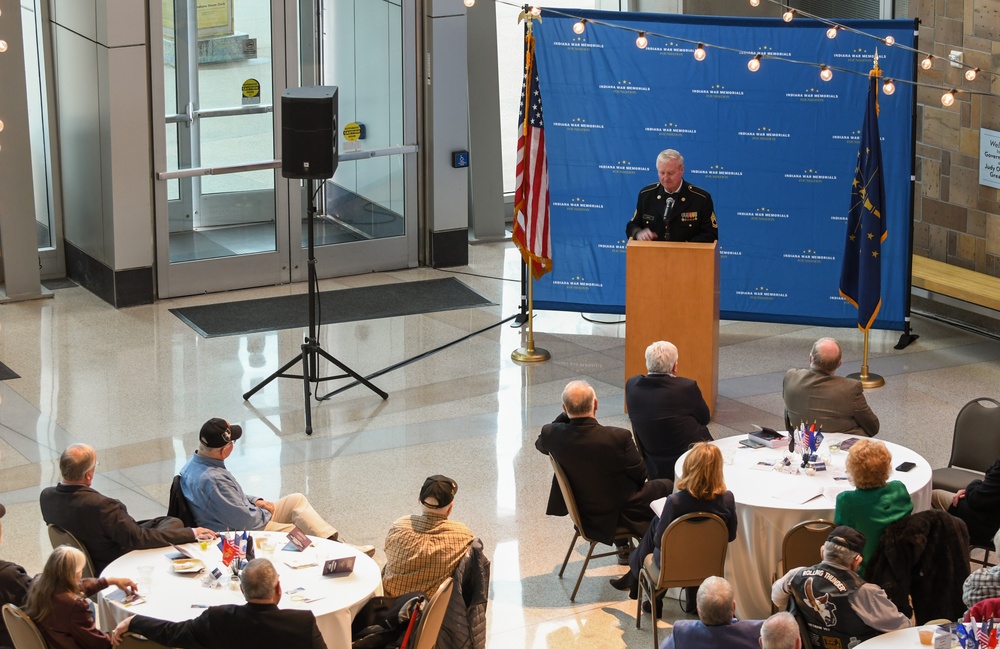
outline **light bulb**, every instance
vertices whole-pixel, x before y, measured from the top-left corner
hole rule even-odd
[[[747,67],[751,72],[755,72],[760,69],[760,65],[761,55],[758,54],[748,62]]]
[[[758,7],[760,3],[760,0],[750,0],[750,5],[753,7]]]
[[[968,69],[964,74],[966,81],[974,81],[980,69],[978,67],[973,69]]]
[[[585,21],[581,19],[581,20],[574,24],[573,31],[577,34],[582,34],[585,30]]]
[[[702,43],[698,43],[698,45],[694,52],[694,58],[699,61],[705,60],[707,54]]]
[[[883,85],[883,92],[886,96],[891,95],[895,92],[895,85],[892,79],[886,79]]]
[[[921,61],[920,66],[923,70],[930,70],[933,64],[932,58],[933,60],[933,55],[929,55]]]
[[[942,106],[949,107],[953,105],[955,101],[955,98],[954,94],[957,90],[952,90],[943,94],[941,100]]]
[[[640,32],[635,42],[636,46],[640,49],[645,49],[648,44],[648,40],[646,37],[644,32]]]
[[[4,128],[4,124],[2,120],[0,120],[0,132],[2,132]]]
[[[532,6],[530,10],[531,15],[534,17],[539,17],[541,13],[541,8],[537,6]]]
[[[824,65],[821,68],[820,76],[823,81],[829,81],[832,79],[833,73],[828,66]]]
[[[7,42],[4,40],[0,40],[0,53],[6,52],[7,48]]]
[[[782,18],[784,22],[791,22],[795,15],[795,9],[789,9],[783,13]]]
[[[475,0],[463,0],[466,7],[473,7],[475,3]]]
[[[826,34],[829,39],[834,39],[837,37],[839,26],[832,26],[827,30]]]
[[[890,46],[894,45],[895,41],[894,37],[890,35],[884,39],[884,41],[885,45]]]

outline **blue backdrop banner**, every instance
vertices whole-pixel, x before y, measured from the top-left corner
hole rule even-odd
[[[544,11],[534,26],[540,88],[544,101],[550,190],[553,270],[535,283],[535,308],[624,314],[626,224],[633,215],[639,189],[657,181],[655,159],[660,150],[675,148],[685,157],[685,180],[712,193],[719,227],[722,318],[856,327],[857,310],[839,295],[839,278],[868,84],[876,49],[885,78],[905,81],[914,79],[915,54],[842,29],[835,39],[826,38],[826,25],[810,20],[747,19],[574,10]],[[909,280],[914,93],[910,83],[897,83],[893,96],[880,95],[880,127],[884,168],[887,237],[882,246],[882,306],[875,328],[903,329]],[[913,47],[914,21],[842,21],[851,28]],[[821,80],[817,67],[792,62],[824,63],[836,69],[830,82]],[[737,51],[708,48],[704,62],[692,56],[698,42],[723,46]],[[764,55],[758,72],[750,72],[746,63],[757,53]],[[646,32],[649,46],[642,50],[635,45],[638,31]],[[583,34],[574,34],[573,26],[581,16],[589,21]],[[672,278],[649,278],[654,296],[656,285]]]

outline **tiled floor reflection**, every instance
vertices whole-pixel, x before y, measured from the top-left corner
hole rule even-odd
[[[167,311],[178,306],[305,292],[302,284],[160,301],[153,305],[116,311],[80,287],[57,290],[55,300],[0,305],[0,359],[24,378],[0,383],[0,501],[8,507],[0,556],[38,572],[50,547],[37,505],[38,492],[58,479],[54,460],[65,445],[79,439],[97,447],[101,462],[96,488],[123,500],[138,518],[164,513],[169,481],[194,448],[198,427],[216,415],[244,424],[246,432],[228,463],[247,489],[267,497],[300,490],[353,542],[380,545],[392,520],[416,509],[418,488],[427,475],[444,472],[460,484],[454,516],[482,536],[493,564],[489,625],[490,647],[649,647],[652,643],[649,617],[635,630],[634,605],[606,583],[623,570],[606,559],[594,563],[573,606],[567,600],[583,557],[576,556],[562,581],[555,577],[572,533],[568,520],[543,516],[552,470],[533,445],[539,427],[559,413],[559,395],[567,380],[584,377],[597,388],[602,422],[628,427],[622,408],[625,325],[616,317],[539,311],[535,319],[536,344],[553,353],[550,362],[518,367],[509,353],[522,344],[519,331],[497,323],[517,310],[519,257],[508,243],[472,246],[469,266],[450,272],[426,268],[321,281],[321,290],[455,276],[500,306],[328,326],[320,332],[324,349],[366,376],[483,328],[484,333],[374,380],[391,395],[385,402],[364,388],[354,388],[312,407],[314,435],[305,436],[302,383],[279,378],[245,403],[241,395],[299,352],[301,330],[204,340]],[[904,351],[893,350],[899,332],[873,332],[871,370],[885,376],[888,385],[867,395],[882,423],[881,438],[911,446],[937,467],[946,463],[954,417],[969,398],[995,395],[1000,381],[1000,342],[915,316],[919,340]],[[725,321],[720,332],[720,395],[711,429],[717,437],[747,432],[752,424],[781,425],[781,376],[788,367],[804,365],[812,340],[830,334],[843,340],[846,372],[859,370],[862,340],[855,330]],[[684,614],[669,601],[661,629]]]

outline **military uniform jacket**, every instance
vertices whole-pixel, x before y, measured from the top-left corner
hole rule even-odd
[[[638,196],[636,210],[632,219],[626,226],[627,237],[631,239],[641,230],[648,227],[656,234],[658,241],[691,242],[715,242],[718,238],[718,228],[712,198],[708,192],[685,181],[676,193],[670,195],[659,182],[643,187]],[[674,201],[667,214],[667,197],[672,197]]]

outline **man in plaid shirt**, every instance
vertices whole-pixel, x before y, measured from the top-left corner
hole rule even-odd
[[[965,580],[963,588],[963,601],[967,607],[971,608],[980,601],[992,598],[1000,597],[1000,566],[989,566],[975,571]],[[1000,557],[1000,530],[993,536],[993,546]]]
[[[395,521],[386,538],[385,551],[387,562],[383,570],[383,586],[386,596],[393,597],[412,592],[423,592],[430,598],[445,579],[451,577],[475,537],[466,525],[448,519],[453,507],[458,483],[444,475],[435,475],[426,479],[420,492],[419,499],[422,511],[417,515],[404,516]]]

